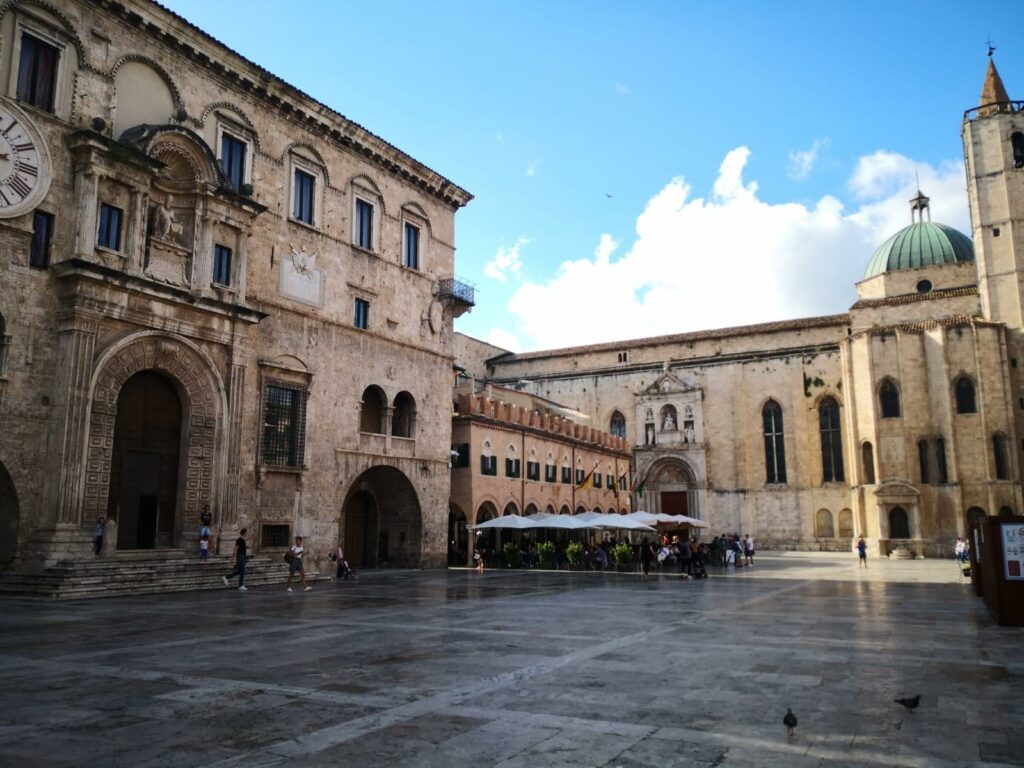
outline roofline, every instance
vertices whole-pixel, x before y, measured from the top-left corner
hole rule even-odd
[[[242,55],[180,15],[155,0],[84,0],[89,4],[105,11],[178,54],[190,59],[195,64],[206,69],[215,77],[229,82],[233,88],[265,102],[291,119],[299,121],[307,130],[363,156],[387,172],[421,189],[454,210],[463,207],[473,199],[473,195],[384,139]],[[142,3],[168,20],[186,28],[204,41],[231,55],[249,70],[248,76],[234,71],[221,60],[197,50],[187,41],[179,39],[169,29],[162,29],[127,4]],[[289,103],[288,96],[293,100],[306,102],[301,108]]]
[[[666,335],[572,347],[568,347],[525,353],[508,353],[490,358],[485,363],[499,362],[516,362],[522,360],[535,360],[573,354],[620,350],[640,346],[648,346],[727,338],[744,335],[779,333],[810,328],[821,328],[849,323],[849,314],[839,314],[764,323]]]

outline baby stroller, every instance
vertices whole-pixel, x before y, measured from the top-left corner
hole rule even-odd
[[[337,562],[336,580],[348,580],[359,581],[359,576],[358,571],[350,567],[346,559],[339,557],[335,552],[330,555],[331,562]]]
[[[707,578],[707,572],[704,563],[704,559],[701,557],[696,557],[692,559],[691,570],[692,579],[698,579]]]

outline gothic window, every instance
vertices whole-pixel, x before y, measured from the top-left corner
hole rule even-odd
[[[998,433],[993,436],[993,447],[995,463],[995,475],[997,480],[1005,480],[1009,479],[1009,466],[1007,454],[1007,439],[1005,435]]]
[[[545,482],[552,483],[556,483],[558,478],[557,467],[552,453],[550,452],[546,456],[545,471]]]
[[[937,479],[939,484],[945,484],[949,482],[948,477],[948,471],[946,459],[945,442],[944,438],[940,437],[935,440],[935,448],[938,473]]]
[[[385,426],[386,397],[381,389],[375,385],[371,385],[364,390],[362,397],[360,413],[360,431],[365,433],[378,434],[384,434]]]
[[[570,465],[568,456],[566,454],[563,458],[561,472],[561,484],[572,484],[572,470]]]
[[[493,455],[490,443],[486,441],[482,444],[481,461],[481,475],[496,476],[497,472],[497,457]]]
[[[831,511],[827,509],[821,509],[816,513],[815,526],[815,534],[817,538],[834,538],[834,526],[833,517]]]
[[[890,378],[885,378],[879,389],[879,396],[882,418],[897,418],[901,416],[900,397],[896,383]]]
[[[615,437],[626,438],[626,422],[623,414],[616,410],[611,416],[609,433]]]
[[[889,539],[910,539],[909,520],[907,512],[902,507],[893,507],[889,512]]]
[[[414,437],[415,413],[415,400],[409,392],[402,391],[395,397],[392,421],[392,436],[410,438]]]
[[[973,382],[968,376],[961,376],[956,381],[954,385],[955,400],[957,413],[964,414],[972,414],[977,412],[976,397],[975,387]]]
[[[839,405],[833,398],[829,397],[823,399],[819,407],[823,477],[823,482],[842,482],[844,478],[840,424],[839,417]]]
[[[507,449],[507,456],[505,462],[505,476],[512,478],[519,478],[521,471],[521,461],[516,455],[514,446],[509,445]]]
[[[1011,135],[1011,143],[1015,168],[1024,168],[1024,133],[1017,131]]]
[[[867,441],[862,444],[862,462],[864,477],[864,484],[874,484],[876,481],[873,450],[873,444]]]
[[[762,409],[766,470],[766,482],[770,484],[786,484],[785,452],[783,425],[783,414],[780,406],[775,400],[769,400]]]
[[[263,424],[261,454],[263,464],[272,466],[303,467],[305,426],[306,391],[301,388],[268,382],[264,391]]]

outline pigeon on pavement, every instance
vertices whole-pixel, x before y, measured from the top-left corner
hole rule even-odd
[[[787,708],[787,712],[784,717],[783,722],[787,730],[787,736],[793,736],[795,732],[795,729],[798,723],[797,719],[790,708]]]
[[[894,699],[894,702],[899,704],[906,708],[908,711],[912,712],[919,706],[921,697],[919,694],[911,698],[902,698]]]

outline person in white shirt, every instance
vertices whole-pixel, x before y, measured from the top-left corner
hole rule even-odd
[[[294,545],[290,548],[289,569],[289,573],[287,583],[287,591],[292,592],[293,590],[291,586],[294,575],[299,573],[300,582],[305,591],[310,591],[312,588],[306,583],[302,559],[304,554],[303,539],[301,536],[296,536]]]
[[[753,537],[747,534],[744,543],[744,552],[746,565],[753,566],[753,560],[755,552]]]

